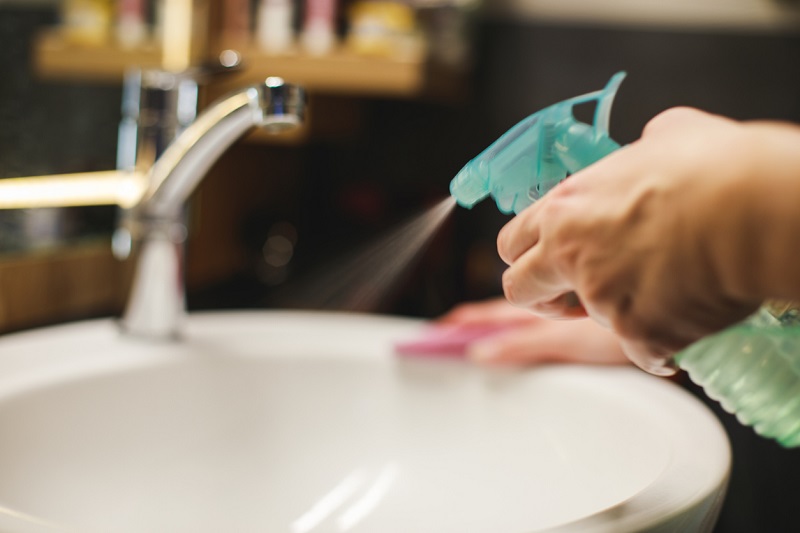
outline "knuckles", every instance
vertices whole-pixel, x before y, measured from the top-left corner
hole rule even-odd
[[[707,114],[695,108],[684,106],[677,106],[663,111],[656,115],[648,121],[643,130],[643,136],[648,136],[662,130],[671,128],[675,125],[681,125],[688,121],[696,119]]]

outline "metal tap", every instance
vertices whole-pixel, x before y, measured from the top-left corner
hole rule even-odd
[[[242,89],[214,103],[185,128],[152,165],[147,176],[148,188],[136,206],[124,212],[121,224],[122,230],[115,235],[115,249],[119,251],[138,243],[139,254],[130,295],[120,323],[123,331],[133,335],[154,338],[170,338],[179,336],[185,305],[183,274],[183,245],[187,232],[183,219],[183,205],[211,167],[234,142],[255,126],[271,132],[282,132],[299,126],[304,119],[305,95],[303,88],[285,83],[282,78],[270,77],[264,83]]]

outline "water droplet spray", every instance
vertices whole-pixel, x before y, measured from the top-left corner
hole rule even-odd
[[[325,266],[324,272],[317,272],[292,296],[301,306],[319,309],[341,310],[365,312],[374,311],[396,286],[408,269],[420,256],[456,205],[456,201],[451,195],[411,218],[359,250]]]

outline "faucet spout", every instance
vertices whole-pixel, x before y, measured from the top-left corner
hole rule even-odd
[[[265,83],[245,88],[218,101],[200,115],[170,146],[151,168],[149,181],[152,186],[141,199],[139,208],[144,216],[151,218],[174,217],[179,214],[185,202],[209,169],[232,144],[253,127],[261,127],[275,133],[300,126],[304,118],[305,98],[303,88],[285,83],[281,78],[271,77]]]
[[[121,322],[122,331],[133,335],[152,338],[171,338],[179,336],[182,319],[185,314],[185,303],[183,283],[183,244],[186,234],[183,218],[183,206],[209,169],[230,146],[252,128],[261,127],[271,132],[280,132],[300,126],[304,118],[305,94],[302,88],[286,83],[280,78],[268,78],[264,83],[235,92],[214,103],[180,134],[153,165],[148,174],[149,187],[136,206],[128,211],[123,222],[129,235],[141,244],[130,295]]]

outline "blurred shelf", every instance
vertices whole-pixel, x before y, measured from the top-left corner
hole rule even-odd
[[[91,316],[116,313],[121,309],[127,290],[130,268],[128,264],[117,261],[112,255],[109,241],[105,239],[99,241],[89,241],[77,244],[57,246],[49,249],[0,254],[0,289],[3,295],[0,305],[0,333]]]
[[[312,56],[299,52],[270,55],[255,48],[243,49],[243,69],[222,80],[222,84],[231,88],[242,85],[262,81],[265,76],[278,76],[306,87],[309,91],[353,95],[379,95],[409,97],[421,93],[426,83],[425,55],[422,49],[400,57],[393,57],[358,55],[340,47],[323,56]]]
[[[161,64],[162,55],[159,47],[152,43],[133,49],[123,48],[111,41],[105,46],[91,46],[72,43],[64,39],[56,28],[42,33],[37,37],[33,52],[34,64],[37,72],[42,78],[81,80],[121,83],[125,71],[132,67],[154,68]]]
[[[240,71],[221,77],[213,84],[220,92],[247,84],[261,81],[267,76],[280,76],[294,83],[302,84],[310,91],[336,94],[411,97],[422,93],[428,84],[424,47],[400,57],[368,56],[350,53],[343,47],[323,56],[311,56],[298,51],[275,55],[269,55],[253,47],[246,47],[242,50],[243,67]],[[162,55],[158,46],[151,44],[135,49],[125,49],[111,42],[101,47],[74,44],[64,39],[56,28],[40,35],[35,43],[34,57],[37,73],[44,78],[57,79],[74,79],[120,83],[126,70],[132,67],[154,68],[160,65]]]

